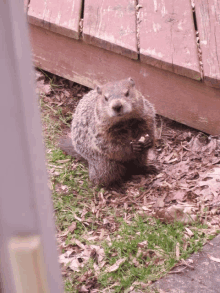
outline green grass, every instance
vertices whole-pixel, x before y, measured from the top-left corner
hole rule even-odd
[[[115,286],[115,292],[123,292],[123,290],[129,287],[136,281],[148,283],[147,282],[156,280],[173,267],[177,263],[176,252],[176,246],[178,242],[180,245],[180,254],[181,258],[185,259],[193,252],[197,251],[202,247],[204,239],[203,239],[197,230],[194,235],[189,241],[187,249],[183,251],[185,227],[182,223],[166,224],[161,223],[160,220],[144,218],[139,216],[134,218],[130,224],[125,223],[122,219],[120,222],[120,228],[112,237],[112,244],[110,247],[107,242],[103,243],[103,246],[105,250],[106,259],[108,260],[109,265],[113,265],[118,259],[125,258],[127,260],[121,265],[117,271],[109,273],[104,273],[100,274],[99,279],[102,288],[108,287],[109,277],[113,282],[119,281],[120,285]],[[147,245],[139,248],[139,244],[147,240]]]

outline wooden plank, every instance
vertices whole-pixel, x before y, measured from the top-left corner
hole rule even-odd
[[[204,72],[204,79],[207,84],[214,87],[220,88],[220,2],[217,0],[195,0],[195,6],[197,22],[199,32],[200,42],[202,53],[203,64]]]
[[[57,33],[62,34],[69,37],[77,39],[79,38],[79,25],[81,14],[82,4],[82,0],[31,0],[29,5],[28,16],[28,22],[42,27]]]
[[[87,0],[85,2],[84,13],[83,34],[83,38],[86,42],[100,47],[129,57],[134,59],[138,58],[137,44],[136,31],[136,12],[135,7],[136,5],[135,0],[120,0],[122,1],[114,0]]]
[[[193,20],[192,9],[189,1],[181,0],[148,0],[150,1],[140,0],[139,2],[141,6],[140,11],[140,60],[151,65],[171,71],[181,75],[189,77],[197,80],[201,79],[199,64],[198,60],[194,25]]]
[[[68,38],[42,29],[42,28],[30,25],[30,34],[33,51],[33,58],[35,65],[40,67],[53,73],[87,86],[92,87],[98,83],[102,84],[108,81],[119,80],[130,76],[135,80],[137,89],[141,91],[156,107],[157,113],[211,134],[220,134],[220,121],[219,117],[220,101],[220,90],[207,86],[203,83],[163,70],[151,66],[101,48],[89,45],[83,42]]]

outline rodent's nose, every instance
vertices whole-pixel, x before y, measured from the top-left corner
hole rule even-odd
[[[119,113],[120,112],[122,108],[122,104],[120,102],[116,102],[118,103],[115,103],[112,107],[115,112]]]

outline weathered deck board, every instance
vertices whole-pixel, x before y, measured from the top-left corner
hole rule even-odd
[[[219,90],[205,85],[204,83],[163,70],[140,62],[101,48],[87,44],[82,41],[69,38],[63,36],[30,24],[30,35],[33,51],[33,58],[35,65],[40,67],[53,73],[93,88],[95,83],[103,83],[110,81],[119,80],[130,76],[135,80],[137,89],[141,91],[156,107],[157,113],[169,118],[183,123],[211,134],[220,134],[220,128],[219,112],[220,106]]]
[[[150,1],[140,0],[139,3],[142,7],[140,9],[140,60],[154,66],[168,70],[176,73],[185,76],[198,80],[201,78],[197,53],[195,34],[192,11],[190,1],[182,0],[148,0]]]
[[[204,72],[204,80],[208,85],[220,88],[220,2],[217,0],[195,0],[195,5],[196,15],[199,33],[200,38],[200,42],[202,53],[203,64]]]
[[[66,0],[62,1],[58,0],[31,0],[28,11],[28,22],[37,25],[52,31],[63,35],[77,39],[79,38],[79,23],[81,14],[82,4],[82,0]]]
[[[84,10],[83,38],[86,42],[100,47],[129,57],[134,59],[138,58],[137,46],[136,29],[136,19],[135,0],[104,0],[86,0]]]

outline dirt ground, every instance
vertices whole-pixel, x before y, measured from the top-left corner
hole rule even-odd
[[[115,190],[105,192],[105,198],[102,202],[118,207],[123,206],[126,210],[126,221],[132,216],[132,210],[134,205],[141,215],[142,212],[160,219],[165,222],[169,223],[175,220],[187,223],[197,220],[208,225],[209,229],[209,233],[214,235],[220,226],[220,145],[220,137],[206,134],[171,120],[165,118],[157,115],[157,130],[156,145],[154,150],[150,152],[150,163],[156,166],[159,171],[157,175],[141,176],[133,176],[131,181],[124,184],[125,193]],[[78,102],[89,89],[73,82],[46,72],[43,75],[41,71],[36,71],[37,92],[48,106],[59,108],[61,115],[70,123],[72,118],[72,114]],[[70,130],[69,125],[62,123],[62,135],[68,134]],[[55,121],[58,119],[56,115],[50,117]],[[140,192],[140,188],[143,188],[144,192]],[[108,203],[108,198],[112,199]]]

